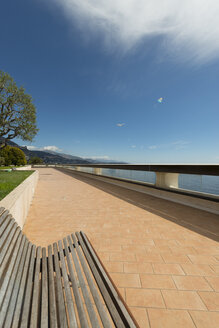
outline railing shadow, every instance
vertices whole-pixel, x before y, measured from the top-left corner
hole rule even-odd
[[[93,176],[89,174],[72,171],[62,168],[56,168],[60,171],[81,181],[121,199],[127,202],[150,212],[190,230],[204,236],[216,241],[219,241],[219,216],[211,213],[194,208],[184,205],[159,198],[137,191],[132,190],[127,188],[110,183],[101,180],[101,177]]]

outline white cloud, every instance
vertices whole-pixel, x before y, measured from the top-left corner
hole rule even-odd
[[[148,147],[150,150],[153,150],[158,148],[158,146],[156,145],[152,145]]]
[[[117,123],[116,125],[119,127],[121,127],[125,125],[125,123]]]
[[[48,150],[58,152],[63,151],[61,149],[55,146],[47,146],[43,147],[43,150]]]
[[[187,148],[187,147],[190,143],[189,141],[180,140],[176,141],[166,144],[152,145],[147,148],[151,150],[157,149],[174,148],[175,150],[179,150]]]
[[[91,33],[103,36],[105,43],[111,48],[118,45],[127,51],[143,41],[156,36],[162,36],[162,57],[165,51],[173,55],[178,55],[185,59],[185,53],[187,53],[187,58],[199,61],[206,61],[219,57],[219,26],[218,22],[219,12],[219,0],[109,0],[49,0],[53,3],[56,2],[63,8],[71,23],[78,26],[87,35]]]
[[[136,148],[136,145],[131,145],[131,148]]]
[[[39,147],[28,145],[30,146],[25,146],[30,150],[34,150],[45,151],[49,151],[47,150],[51,151],[60,152],[63,150],[55,146],[49,146]]]

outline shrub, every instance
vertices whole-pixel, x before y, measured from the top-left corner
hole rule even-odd
[[[24,152],[20,149],[16,147],[6,146],[0,150],[0,156],[3,157],[5,162],[4,165],[8,166],[9,165],[14,165],[19,166],[27,164],[27,163]]]
[[[37,157],[33,157],[29,159],[29,164],[43,164],[43,160],[39,157],[35,156]]]

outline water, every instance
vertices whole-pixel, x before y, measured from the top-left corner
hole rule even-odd
[[[179,188],[194,191],[210,194],[219,195],[219,176],[197,175],[183,174],[179,174]],[[140,171],[129,170],[111,169],[106,169],[102,168],[102,175],[114,177],[121,178],[154,184],[156,183],[156,175],[154,172]],[[93,168],[85,167],[83,169],[84,172],[93,173]]]

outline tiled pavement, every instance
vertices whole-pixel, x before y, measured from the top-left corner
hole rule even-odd
[[[82,230],[87,234],[107,269],[141,327],[162,328],[180,327],[219,328],[219,244],[217,240],[219,232],[219,219],[216,215],[159,199],[133,191],[128,190],[89,178],[83,178],[75,174],[75,178],[53,169],[39,169],[40,176],[33,202],[30,209],[24,231],[30,240],[38,245],[45,246],[58,240],[75,231]]]

